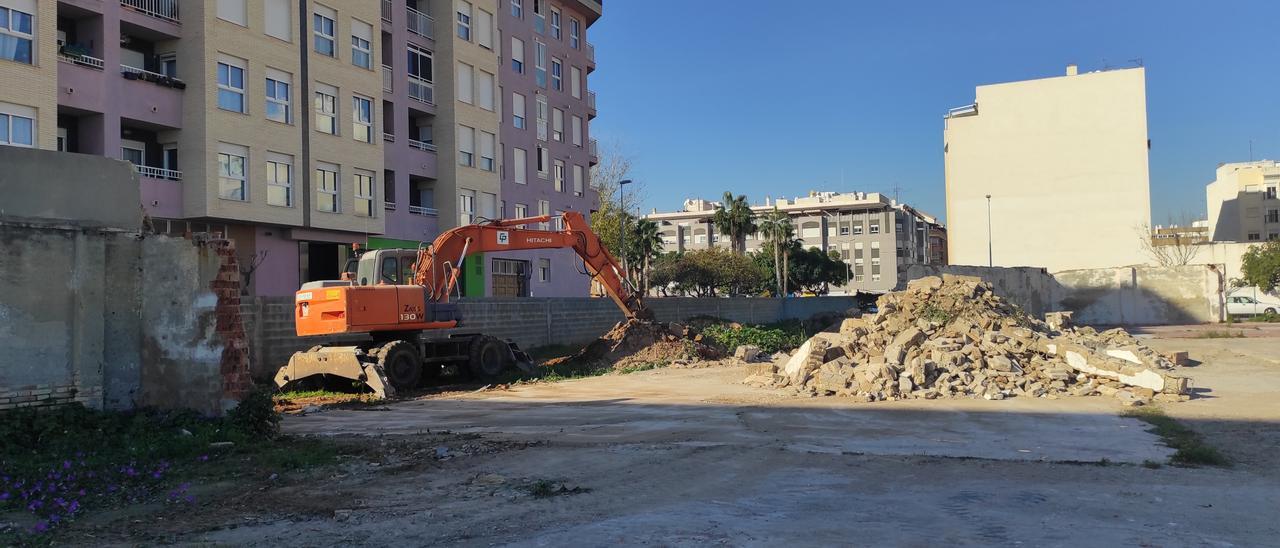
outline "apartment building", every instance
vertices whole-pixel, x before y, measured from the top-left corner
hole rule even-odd
[[[878,193],[861,193],[811,192],[808,196],[791,199],[780,199],[751,207],[756,216],[768,215],[775,209],[788,214],[803,247],[823,249],[837,254],[852,268],[848,282],[832,288],[832,293],[883,292],[892,290],[897,284],[901,271],[910,264],[936,264],[941,256],[937,250],[946,246],[946,228],[935,218]],[[712,220],[719,203],[700,199],[685,200],[683,211],[664,213],[655,212],[644,217],[658,224],[665,252],[679,252],[716,247],[728,248],[731,244],[728,236],[717,232]],[[746,252],[768,251],[766,241],[757,233],[746,236]]]
[[[943,134],[950,264],[1043,267],[1053,271],[1121,266],[1144,262],[1142,227],[1150,223],[1147,123],[1144,68],[1136,68],[1079,73],[1073,64],[1064,76],[976,87],[976,102],[947,112]]]
[[[116,157],[135,163],[145,210],[157,232],[223,232],[235,240],[244,265],[256,264],[251,291],[263,295],[290,295],[302,281],[336,278],[356,242],[367,247],[415,247],[453,226],[504,215],[502,166],[501,35],[498,16],[509,0],[385,0],[378,2],[271,0],[0,0],[0,124],[0,145],[26,146]],[[572,6],[538,5],[540,11],[572,12],[582,27],[599,17],[599,3],[590,19]],[[468,270],[466,295],[487,295],[492,285]],[[581,33],[577,48],[590,49]]]
[[[1277,197],[1277,188],[1280,184],[1280,162],[1269,160],[1260,161],[1222,164],[1217,167],[1215,180],[1206,186],[1206,194],[1208,214],[1207,231],[1208,240],[1219,242],[1243,242],[1280,239],[1280,201]]]

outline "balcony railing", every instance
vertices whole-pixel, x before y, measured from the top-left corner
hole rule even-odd
[[[134,165],[135,171],[143,176],[156,179],[162,179],[176,181],[182,181],[182,172],[177,170],[173,170],[155,167]]]
[[[408,21],[407,20],[408,31],[415,34],[428,38],[433,38],[433,18],[430,16],[411,7],[407,7]]]
[[[383,91],[389,93],[394,91],[393,79],[393,67],[386,65],[382,65],[382,81]]]
[[[433,83],[416,76],[410,75],[408,77],[409,86],[408,93],[410,98],[420,101],[424,103],[434,105],[434,92]]]
[[[587,95],[587,99],[589,108],[593,111],[597,109],[597,96],[596,92],[592,91],[588,91]]]
[[[394,134],[392,133],[387,133],[385,132],[381,135],[383,135],[383,140],[386,142],[394,143],[396,139]]]
[[[588,144],[588,149],[590,156],[594,158],[598,156],[598,141],[595,139],[591,139]]]
[[[175,23],[180,23],[179,13],[178,0],[120,0],[121,5],[144,14]]]
[[[595,49],[594,45],[589,42],[584,42],[584,51],[587,57],[587,59],[593,63],[595,62]]]
[[[410,205],[408,208],[410,214],[429,216],[437,216],[439,211],[435,208],[420,206],[416,206]]]
[[[388,22],[392,21],[392,0],[382,0],[381,5],[381,19]]]
[[[438,151],[436,145],[423,141],[417,140],[410,138],[408,141],[409,146],[421,150],[434,152]]]
[[[153,72],[122,64],[120,66],[122,74],[126,79],[137,80],[142,80],[154,83],[161,86],[179,89],[185,89],[186,85],[182,80],[158,73]]]
[[[397,203],[390,201],[384,201],[384,209],[388,211],[393,211],[397,209]]]
[[[100,70],[104,70],[104,60],[86,55],[61,52],[58,55],[60,61],[82,66],[84,66]]]

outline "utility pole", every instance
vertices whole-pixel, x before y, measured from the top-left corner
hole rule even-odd
[[[989,267],[993,267],[993,254],[991,220],[991,195],[987,193],[986,198],[987,202],[988,224],[988,240],[989,262]]]

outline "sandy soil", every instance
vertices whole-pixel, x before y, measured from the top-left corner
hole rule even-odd
[[[344,545],[506,544],[540,546],[625,544],[682,545],[1005,545],[1249,546],[1273,544],[1280,532],[1280,485],[1275,452],[1280,443],[1280,339],[1153,339],[1150,344],[1164,350],[1187,349],[1198,363],[1184,370],[1199,386],[1198,399],[1164,406],[1238,461],[1234,468],[1145,467],[1171,453],[1135,419],[1122,418],[1116,401],[1100,398],[917,401],[863,404],[835,398],[808,399],[738,384],[741,368],[669,369],[479,392],[431,396],[412,401],[319,412],[285,419],[286,431],[369,445],[370,449],[335,468],[238,487],[212,499],[198,512],[164,515],[162,520],[85,531],[84,544],[173,542],[224,545],[265,544],[285,546]]]

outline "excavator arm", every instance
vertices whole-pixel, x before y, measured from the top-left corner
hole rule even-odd
[[[427,303],[447,303],[467,257],[479,253],[490,252],[569,248],[574,250],[582,260],[589,274],[601,284],[607,293],[629,319],[652,320],[652,313],[644,305],[640,296],[629,285],[617,261],[604,246],[580,212],[568,211],[561,214],[564,229],[551,231],[525,228],[530,225],[551,222],[554,216],[547,215],[462,226],[443,233],[429,247],[420,249],[415,269],[414,284],[425,287]]]

